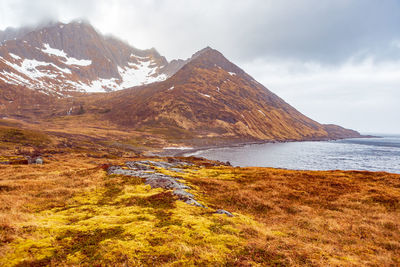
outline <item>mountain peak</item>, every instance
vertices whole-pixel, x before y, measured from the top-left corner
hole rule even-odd
[[[76,95],[77,91],[88,92],[106,92],[138,86],[134,88],[111,94],[91,95],[84,98],[68,98],[60,100],[60,107],[48,107],[47,116],[72,115],[74,111],[85,110],[88,114],[93,113],[103,122],[107,119],[114,124],[139,129],[165,129],[165,135],[169,138],[176,137],[185,138],[195,145],[206,142],[220,142],[267,140],[319,140],[332,137],[353,136],[357,134],[338,127],[322,125],[306,117],[252,78],[218,51],[208,46],[193,54],[190,59],[167,62],[154,48],[143,50],[137,49],[118,39],[105,37],[98,32],[86,21],[77,20],[66,24],[59,22],[53,25],[28,32],[15,40],[6,41],[0,48],[0,89],[21,88],[20,92],[32,91],[43,97],[38,91],[62,97]],[[32,106],[28,115],[23,100],[16,102],[16,110],[23,106],[21,113],[31,116],[33,112],[39,112],[36,106]],[[10,105],[8,96],[6,104]],[[80,102],[78,106],[73,103]]]
[[[214,49],[209,46],[206,47],[200,50],[193,54],[191,58],[188,60],[192,60],[200,56],[201,55],[203,55],[207,53],[219,53],[218,51]]]
[[[206,47],[196,52],[192,57],[196,55],[199,55],[206,52],[214,50],[217,51],[209,46]]]
[[[207,144],[222,142],[237,142],[261,140],[319,140],[348,135],[357,136],[356,132],[349,132],[343,129],[328,128],[306,117],[252,78],[237,66],[225,58],[223,54],[214,49],[207,47],[194,54],[179,71],[166,81],[121,91],[96,104],[102,107],[106,107],[110,111],[104,114],[104,118],[126,127],[132,127],[144,129],[165,129],[165,135],[169,138],[179,137],[190,141],[190,145]]]
[[[245,73],[242,69],[228,60],[222,53],[217,50],[208,46],[193,54],[191,58],[187,60],[185,65],[182,68],[182,70],[187,69],[198,68],[209,69],[209,70],[217,68],[217,69],[221,69],[228,73],[241,75],[252,78]]]
[[[69,24],[78,24],[83,25],[92,26],[89,20],[85,18],[80,18],[72,20]]]
[[[15,39],[6,41],[0,47],[0,65],[6,72],[0,73],[0,80],[10,84],[27,86],[28,88],[62,96],[67,96],[77,91],[96,92],[113,91],[163,80],[174,74],[177,70],[181,68],[184,62],[175,62],[169,65],[167,60],[157,52],[155,48],[144,50],[138,49],[115,37],[104,36],[100,33],[86,20],[80,19],[68,23],[58,22],[52,22],[37,28],[30,28],[23,31],[16,30],[10,34],[3,33],[6,39],[13,35]]]

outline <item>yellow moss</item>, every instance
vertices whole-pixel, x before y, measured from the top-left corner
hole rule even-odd
[[[381,173],[353,172],[326,172],[292,171],[262,168],[242,168],[186,166],[183,173],[160,169],[162,173],[186,179],[182,181],[191,187],[191,192],[197,200],[209,207],[205,209],[188,205],[178,200],[169,190],[153,189],[139,178],[116,175],[106,176],[105,172],[94,166],[105,162],[99,158],[94,165],[88,162],[94,160],[81,157],[71,160],[70,155],[41,166],[0,166],[4,173],[2,183],[6,185],[0,197],[4,207],[12,207],[11,212],[3,211],[1,219],[4,224],[0,225],[0,237],[7,242],[0,247],[0,266],[24,265],[72,265],[95,266],[122,265],[129,266],[152,265],[160,266],[221,265],[250,265],[258,266],[281,265],[394,265],[399,263],[398,221],[399,176]],[[219,207],[234,213],[235,217],[212,213]],[[124,159],[113,159],[109,164],[122,164]]]
[[[12,255],[8,255],[2,259],[1,259],[0,263],[3,266],[13,266],[25,262],[37,261],[41,261],[52,256],[55,250],[53,246],[53,237],[43,237],[45,238],[35,240],[33,239],[18,239],[12,246]]]
[[[218,179],[223,180],[235,180],[241,177],[241,174],[235,170],[235,168],[228,167],[222,166],[216,166],[218,167],[207,168],[201,167],[203,168],[195,168],[185,169],[185,173],[180,175],[180,177],[184,178],[203,177]],[[179,173],[177,175],[179,176]]]
[[[200,264],[224,264],[232,253],[240,251],[246,241],[240,234],[240,227],[250,223],[252,219],[244,216],[228,217],[224,215],[215,214],[203,208],[192,206],[181,201],[173,200],[168,206],[164,206],[163,201],[169,203],[167,199],[158,203],[156,197],[160,194],[165,194],[163,189],[152,189],[147,185],[118,184],[118,177],[114,177],[116,184],[107,184],[103,187],[92,190],[75,196],[65,207],[53,209],[41,212],[35,224],[42,237],[34,240],[15,240],[12,245],[16,249],[11,253],[7,254],[3,261],[15,264],[23,262],[38,262],[56,255],[58,259],[69,264],[105,264],[109,263],[146,264],[183,264],[187,265]],[[111,191],[119,194],[112,193],[110,198],[104,198]]]
[[[270,234],[274,236],[283,237],[287,236],[287,234],[283,232],[275,230],[276,231],[270,231]]]
[[[66,263],[69,264],[73,265],[80,264],[82,262],[84,262],[86,256],[79,251],[78,251],[75,253],[67,255],[66,259]]]

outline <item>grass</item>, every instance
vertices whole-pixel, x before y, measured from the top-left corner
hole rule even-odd
[[[216,208],[222,206],[231,211],[252,216],[263,225],[261,230],[267,230],[267,239],[254,238],[248,245],[248,251],[257,251],[276,256],[276,263],[287,265],[396,265],[400,264],[400,205],[400,176],[395,174],[351,171],[331,171],[323,172],[282,170],[263,168],[225,168],[200,169],[186,178],[199,189],[210,206]],[[254,260],[254,255],[250,253],[243,258]],[[227,173],[232,173],[232,179],[227,179]]]
[[[145,265],[168,266],[196,265],[231,266],[288,266],[299,265],[322,266],[353,266],[358,265],[395,266],[400,264],[400,175],[382,173],[347,171],[294,171],[265,168],[237,168],[225,166],[214,166],[213,162],[191,158],[195,165],[185,167],[183,173],[159,169],[163,173],[183,178],[192,187],[190,191],[207,209],[188,205],[179,200],[168,190],[152,189],[139,178],[105,174],[104,164],[120,164],[129,159],[116,157],[91,157],[84,153],[45,155],[46,165],[0,165],[0,266],[36,266],[51,265],[114,266]],[[234,217],[213,213],[217,209],[224,209],[233,213]]]
[[[3,144],[13,145],[18,144],[16,145],[28,146],[43,147],[51,142],[50,137],[43,133],[43,132],[10,127],[6,126],[0,126],[0,144],[5,145]]]
[[[176,199],[170,192],[159,189],[152,189],[138,178],[108,175],[101,168],[97,168],[86,159],[76,155],[70,159],[60,158],[42,166],[8,166],[3,169],[1,184],[15,184],[19,186],[1,194],[1,207],[10,207],[10,201],[20,203],[11,209],[2,210],[2,234],[4,241],[1,251],[1,264],[6,265],[58,265],[63,264],[72,265],[79,264],[90,265],[127,264],[134,265],[143,264],[148,265],[157,264],[207,264],[228,262],[230,253],[240,250],[246,239],[240,235],[240,229],[252,221],[249,217],[242,215],[232,218],[213,213],[212,211],[188,205]],[[19,175],[11,179],[4,179],[8,173],[15,173],[16,167],[20,167]]]

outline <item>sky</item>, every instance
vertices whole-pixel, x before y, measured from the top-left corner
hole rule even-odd
[[[0,0],[0,29],[36,24],[49,20],[67,22],[79,18],[87,19],[101,33],[114,35],[136,47],[142,49],[154,47],[169,60],[189,57],[197,51],[207,46],[218,50],[261,83],[304,114],[321,123],[333,123],[365,133],[400,133],[400,0],[278,0],[114,0]]]

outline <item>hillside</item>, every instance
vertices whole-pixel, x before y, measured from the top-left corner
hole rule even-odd
[[[0,80],[8,84],[19,85],[32,89],[59,96],[69,96],[77,92],[100,92],[118,90],[166,79],[181,67],[182,63],[175,61],[169,65],[167,60],[154,49],[142,50],[134,48],[114,37],[104,36],[97,32],[87,21],[74,21],[68,24],[60,23],[54,23],[38,28],[9,29],[0,34],[4,40],[0,46]]]
[[[105,108],[109,112],[103,113],[103,118],[123,126],[146,130],[153,129],[164,133],[167,138],[185,140],[189,143],[200,144],[205,144],[262,140],[276,140],[280,141],[295,140],[318,140],[360,136],[357,132],[344,129],[338,126],[328,126],[322,125],[303,115],[255,80],[238,67],[229,61],[219,52],[209,47],[195,54],[175,75],[168,80],[142,87],[138,87],[113,93],[107,95],[95,96],[93,101],[88,100],[89,105],[96,105]]]
[[[360,133],[333,125],[323,125],[305,116],[251,77],[237,66],[228,60],[219,52],[209,47],[197,52],[189,59],[168,61],[154,49],[144,50],[136,49],[113,37],[107,37],[100,34],[88,23],[83,21],[75,21],[67,24],[53,23],[41,28],[26,28],[19,30],[10,30],[2,35],[16,39],[4,40],[0,47],[0,116],[21,119],[30,124],[42,124],[54,131],[72,134],[81,134],[92,125],[106,131],[109,126],[125,133],[118,141],[139,144],[147,143],[148,139],[159,140],[151,146],[178,145],[202,146],[225,145],[234,143],[276,141],[320,140],[360,137]],[[65,119],[71,127],[66,129],[58,122]]]

